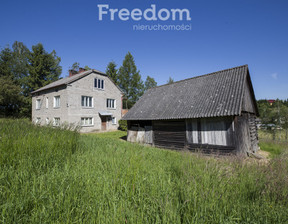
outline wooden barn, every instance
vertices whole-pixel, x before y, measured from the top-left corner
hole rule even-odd
[[[127,140],[133,142],[137,142],[163,148],[197,150],[208,153],[231,154],[245,155],[251,153],[255,153],[258,149],[258,140],[256,124],[255,120],[258,115],[258,110],[249,71],[247,65],[237,67],[216,72],[156,87],[148,90],[128,112],[122,119],[127,120],[128,126],[128,133]]]

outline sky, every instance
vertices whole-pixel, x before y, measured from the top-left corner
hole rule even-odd
[[[282,0],[190,0],[179,0],[175,1],[167,0],[78,0],[55,0],[20,1],[10,0],[0,2],[0,47],[12,46],[14,41],[21,41],[29,48],[41,42],[48,53],[55,49],[57,56],[61,57],[62,77],[67,77],[69,68],[75,62],[79,62],[82,67],[87,66],[105,72],[107,64],[113,60],[120,67],[128,50],[134,56],[135,62],[144,82],[148,75],[154,78],[159,85],[166,83],[170,76],[176,81],[225,69],[248,64],[256,99],[288,99],[288,0]],[[149,21],[142,15],[141,20],[135,22],[131,15],[133,9],[138,8],[143,13],[155,4],[156,21]],[[183,25],[191,27],[187,30],[135,30],[135,26],[155,26]],[[181,21],[177,14],[174,21],[172,17],[171,9],[188,9],[190,16],[190,21],[184,13]],[[118,12],[126,7],[131,16],[122,15],[127,21],[120,20]],[[108,5],[108,9],[102,8],[107,14],[102,14],[102,20],[99,19],[100,9],[99,5]],[[118,9],[112,21],[109,9]],[[147,17],[151,18],[152,14],[147,13]],[[162,10],[160,17],[157,13]],[[170,18],[166,12],[170,11]]]

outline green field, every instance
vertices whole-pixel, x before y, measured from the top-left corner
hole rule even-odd
[[[276,145],[272,143],[268,146],[266,141],[262,146],[263,150],[269,149],[274,157],[268,162],[261,162],[251,159],[242,160],[233,157],[217,158],[202,156],[197,154],[152,148],[126,142],[120,138],[125,137],[125,132],[114,132],[110,133],[81,135],[75,132],[47,127],[35,126],[24,120],[2,120],[0,122],[0,223],[174,223],[288,223],[288,157],[286,145]],[[277,154],[272,150],[277,147]]]

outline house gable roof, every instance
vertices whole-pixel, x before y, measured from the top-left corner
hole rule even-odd
[[[117,87],[121,92],[122,93],[124,92],[115,84],[111,78],[104,73],[94,69],[83,72],[73,75],[74,76],[64,78],[51,83],[32,92],[32,94],[34,93],[41,92],[41,91],[57,87],[64,85],[67,85],[72,83],[92,73],[94,73],[108,77]]]
[[[249,74],[248,65],[245,65],[228,69],[176,82],[149,89],[135,104],[122,119],[127,120],[153,120],[176,119],[214,117],[240,115],[242,110],[242,104],[245,80]],[[256,102],[250,77],[248,79],[251,85],[253,96],[253,102],[255,105]],[[255,106],[256,110],[256,114],[258,114],[257,104]]]

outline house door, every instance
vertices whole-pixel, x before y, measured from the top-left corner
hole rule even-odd
[[[101,116],[101,129],[102,131],[106,131],[107,129],[107,117],[105,116]]]

